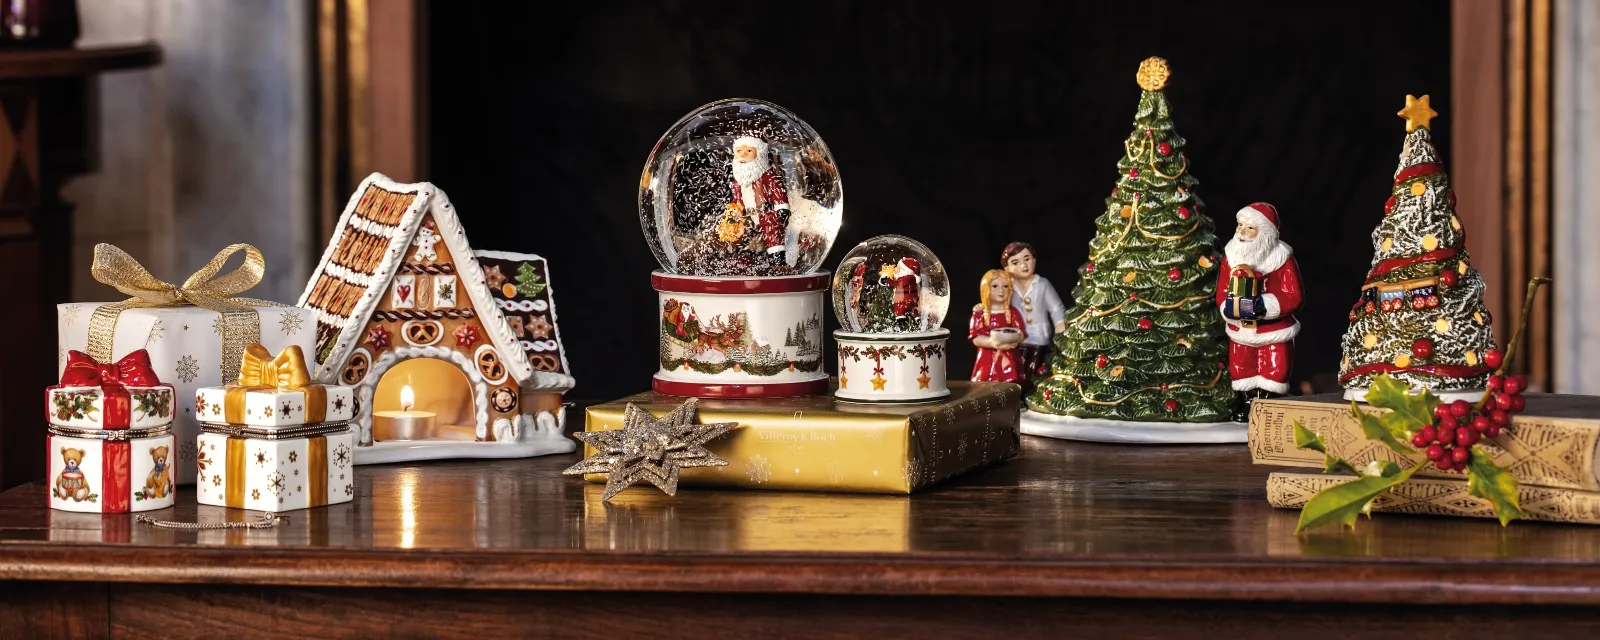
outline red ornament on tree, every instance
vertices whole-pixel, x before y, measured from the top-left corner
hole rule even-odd
[[[1186,220],[1190,218],[1192,214],[1190,210],[1185,206],[1180,206],[1177,212],[1180,218]]]
[[[1178,268],[1174,267],[1169,270],[1167,275],[1170,281],[1176,282],[1182,278],[1182,271]]]
[[[1172,151],[1172,147],[1169,143],[1163,142],[1158,144],[1157,149],[1161,156],[1169,156]]]
[[[1053,394],[1050,389],[1045,389],[1043,392],[1043,399],[1048,402],[1051,398]]]
[[[1420,338],[1414,342],[1411,348],[1413,355],[1419,359],[1426,359],[1432,356],[1434,345],[1432,340],[1428,338]]]
[[[1141,318],[1138,322],[1138,328],[1141,330],[1149,330],[1153,328],[1153,321],[1148,318]]]
[[[1137,300],[1138,296],[1136,292],[1131,292],[1129,298],[1131,300]]]
[[[1128,173],[1129,178],[1137,178],[1139,175],[1139,170],[1136,168],[1131,168]]]
[[[1458,281],[1457,273],[1453,270],[1445,270],[1440,273],[1438,277],[1440,285],[1447,287],[1455,286]]]
[[[1177,401],[1173,399],[1167,399],[1163,404],[1164,408],[1169,412],[1178,410],[1179,405]]]
[[[1089,262],[1085,267],[1085,273],[1093,273],[1095,270],[1095,265],[1093,262]]]
[[[1492,369],[1498,369],[1501,365],[1503,361],[1503,355],[1501,351],[1497,349],[1489,349],[1484,355],[1484,363]]]
[[[1103,354],[1099,354],[1096,359],[1096,366],[1099,368],[1104,368],[1108,366],[1110,361],[1108,357]]]

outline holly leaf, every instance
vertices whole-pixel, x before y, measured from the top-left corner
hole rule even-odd
[[[1369,439],[1381,441],[1392,450],[1403,455],[1410,455],[1416,451],[1400,441],[1398,437],[1408,437],[1403,430],[1397,434],[1389,420],[1393,413],[1381,416],[1376,416],[1361,410],[1355,401],[1351,401],[1351,414],[1357,419],[1365,436]]]
[[[1383,374],[1375,377],[1366,395],[1367,404],[1390,411],[1385,416],[1385,421],[1392,432],[1398,436],[1405,437],[1425,426],[1433,424],[1434,410],[1441,401],[1429,391],[1425,389],[1420,394],[1412,395],[1409,386],[1388,374]]]
[[[1324,454],[1324,473],[1330,473],[1342,471],[1352,473],[1357,473],[1357,469],[1347,461],[1332,455],[1328,452],[1325,445],[1319,435],[1306,429],[1298,420],[1293,423],[1295,443],[1297,448],[1313,450]]]
[[[1468,469],[1468,482],[1469,494],[1489,501],[1502,525],[1506,526],[1513,520],[1525,516],[1518,502],[1518,483],[1512,474],[1492,461],[1491,456],[1476,448],[1469,450],[1471,455]]]
[[[1385,491],[1406,481],[1423,465],[1418,464],[1403,470],[1393,462],[1375,462],[1363,470],[1363,477],[1320,491],[1311,498],[1302,509],[1295,534],[1335,522],[1353,528],[1357,516],[1363,514],[1369,515],[1373,501]]]

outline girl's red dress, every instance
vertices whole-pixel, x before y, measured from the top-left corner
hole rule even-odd
[[[1019,350],[1015,349],[1002,351],[989,348],[979,347],[977,357],[970,380],[977,381],[1019,382],[1021,362]],[[985,314],[985,310],[981,307],[974,309],[970,322],[969,340],[982,336],[990,336],[993,329],[1005,327],[1018,329],[1026,339],[1026,329],[1020,312],[1012,305],[1009,314],[1002,312]]]

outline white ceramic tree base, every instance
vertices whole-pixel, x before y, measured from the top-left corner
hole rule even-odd
[[[1469,402],[1475,402],[1481,398],[1486,389],[1479,389],[1475,390],[1455,391],[1432,391],[1433,394],[1444,402],[1452,402],[1456,400],[1465,400]],[[1344,392],[1343,399],[1365,403],[1368,389],[1348,389]]]
[[[1247,442],[1247,424],[1235,422],[1203,423],[1147,422],[1084,418],[1042,414],[1024,408],[1021,414],[1021,432],[1026,435],[1095,442],[1155,444],[1227,444]]]

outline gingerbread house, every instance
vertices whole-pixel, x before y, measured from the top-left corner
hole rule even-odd
[[[571,451],[576,445],[561,434],[565,418],[562,395],[574,385],[557,326],[547,263],[537,255],[473,251],[446,194],[430,183],[401,184],[375,173],[363,181],[346,206],[328,246],[298,305],[316,312],[317,381],[354,386],[360,430],[357,464],[455,457],[521,457]],[[385,417],[397,410],[425,412],[437,418],[437,432],[425,439],[385,441],[373,428],[374,413]]]

